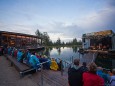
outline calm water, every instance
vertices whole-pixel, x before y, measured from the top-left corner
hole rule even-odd
[[[86,58],[82,58],[82,56],[78,53],[78,51],[79,47],[59,47],[57,48],[46,48],[44,52],[45,55],[52,58],[61,58],[62,60],[66,60],[68,62],[72,62],[72,60],[76,58],[79,58],[79,54],[80,55],[80,59],[82,59],[82,60]],[[95,61],[98,66],[102,66],[102,67],[111,69],[112,67],[112,65],[108,65],[108,64],[112,64],[112,59],[108,58],[104,58],[100,59],[102,58],[97,58],[96,61]],[[89,57],[88,59],[90,59]],[[73,59],[72,58],[73,56]]]
[[[79,53],[77,52],[79,48],[80,47],[59,47],[57,48],[46,48],[45,52],[43,53],[46,55],[52,58],[60,58],[64,60],[69,61],[71,60],[71,57],[75,58],[79,58]]]

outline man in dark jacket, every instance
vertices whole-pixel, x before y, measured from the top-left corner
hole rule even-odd
[[[79,59],[75,59],[74,62],[74,64],[69,67],[68,72],[68,80],[69,86],[83,86],[82,77],[83,72],[81,67],[79,65],[80,60]]]

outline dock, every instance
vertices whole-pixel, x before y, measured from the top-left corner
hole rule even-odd
[[[0,86],[68,86],[68,75],[67,73],[68,67],[65,68],[63,74],[61,71],[45,70],[37,71],[36,73],[27,75],[25,77],[21,78],[20,79],[18,71],[14,68],[15,67],[10,66],[10,63],[4,56],[0,56],[0,70],[1,68],[0,74],[1,78],[0,76]],[[82,62],[86,62],[87,64],[87,65],[92,62],[94,61],[97,56],[97,51],[92,51],[90,52],[85,54],[80,57],[80,61],[81,63],[79,64],[82,64]],[[74,57],[73,61],[75,59]]]
[[[28,75],[22,78],[19,77],[19,73],[18,72],[15,68],[15,67],[10,66],[10,62],[3,56],[0,56],[0,70],[1,68],[0,74],[1,78],[0,76],[0,86],[68,86],[68,78],[67,73],[63,73],[63,76],[62,76],[60,71],[46,70],[38,71],[37,73],[31,74]]]

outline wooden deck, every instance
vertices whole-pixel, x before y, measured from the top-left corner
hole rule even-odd
[[[39,86],[42,86],[43,83],[43,86],[68,86],[68,78],[67,73],[62,76],[60,71],[46,70],[42,70],[44,71],[38,72],[36,73],[31,76],[31,79],[36,82]]]
[[[68,86],[68,74],[67,73],[68,67],[64,69],[63,76],[61,75],[61,71],[46,70],[42,70],[41,72],[38,72],[32,75],[31,79],[37,83],[38,85],[42,86],[42,83],[43,85],[44,86]],[[97,54],[91,53],[86,53],[88,54],[84,54],[80,59],[81,64],[83,61],[84,63],[84,61],[88,64],[93,61],[94,61]],[[43,83],[42,82],[43,80]]]
[[[34,82],[38,84],[38,86],[68,86],[68,74],[67,73],[68,67],[64,69],[63,76],[61,72],[61,71],[46,70],[42,70],[35,73],[31,75],[30,76],[29,78]],[[88,54],[84,54],[81,58],[80,56],[80,61],[81,63],[85,61],[87,64],[91,62],[96,58],[93,58],[97,55],[93,53],[86,53]]]

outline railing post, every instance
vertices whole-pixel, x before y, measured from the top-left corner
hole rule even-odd
[[[63,77],[63,61],[61,60],[62,61],[61,64],[61,74]]]
[[[43,65],[41,63],[41,86],[43,86]]]
[[[66,68],[66,61],[65,64],[64,68]]]
[[[79,60],[80,58],[80,52],[79,54]]]
[[[71,61],[71,56],[70,58],[70,63]]]
[[[95,56],[96,53],[93,53],[93,58],[92,62],[94,62]]]
[[[73,62],[73,55],[72,57],[72,64]]]

